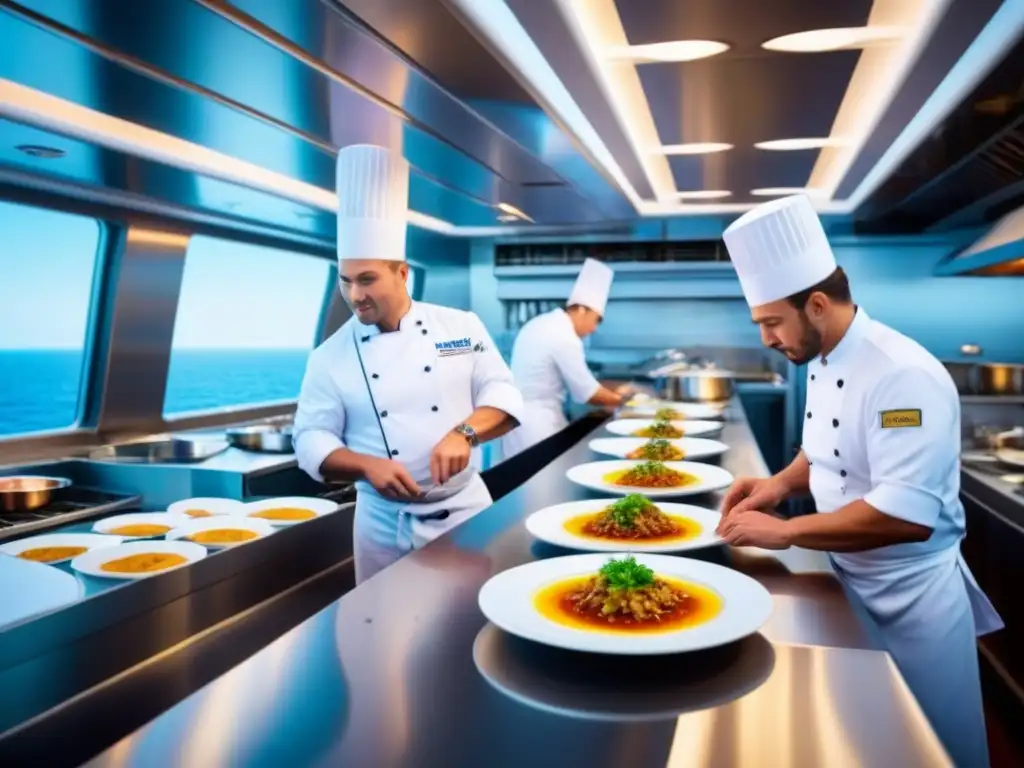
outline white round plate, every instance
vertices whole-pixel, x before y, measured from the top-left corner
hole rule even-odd
[[[689,420],[671,421],[674,427],[683,432],[684,437],[691,437],[716,433],[721,431],[724,426],[723,422],[717,421]],[[605,428],[613,434],[634,437],[636,432],[650,426],[655,423],[653,419],[618,419],[608,423]]]
[[[525,521],[526,528],[536,538],[561,547],[594,552],[673,552],[697,549],[719,544],[723,541],[715,532],[722,517],[719,512],[702,507],[686,504],[658,502],[657,507],[667,515],[682,517],[696,522],[701,528],[701,532],[694,538],[671,542],[613,541],[580,537],[565,528],[565,523],[570,519],[581,515],[598,513],[618,500],[613,498],[569,502],[548,507],[533,513]]]
[[[189,512],[199,510],[208,512],[210,517],[229,514],[240,514],[245,506],[243,502],[237,500],[212,497],[196,497],[175,502],[168,507],[167,513],[191,520],[204,519],[208,516],[194,516]]]
[[[724,410],[723,406],[706,403],[676,402],[655,402],[626,406],[625,410],[640,416],[654,416],[659,409],[671,409],[676,411],[680,418],[685,420],[696,419],[714,419],[721,418]]]
[[[642,553],[634,555],[637,561],[653,570],[656,575],[697,583],[717,593],[722,599],[722,608],[718,615],[704,623],[675,631],[655,633],[610,633],[572,628],[554,622],[540,614],[533,603],[539,590],[557,581],[596,573],[609,559],[608,554],[585,554],[535,561],[499,573],[485,583],[478,596],[479,606],[486,618],[506,632],[546,645],[586,652],[629,655],[642,655],[680,653],[724,645],[756,633],[771,616],[773,599],[763,586],[746,575],[721,566],[693,559]]]
[[[669,442],[684,454],[684,459],[695,459],[719,455],[728,450],[728,446],[721,441],[701,438],[685,437],[676,439],[670,439]],[[590,441],[589,448],[596,453],[625,459],[629,453],[643,446],[649,442],[649,438],[621,437],[613,438],[597,438]]]
[[[329,514],[337,510],[339,505],[333,501],[316,497],[282,497],[252,502],[244,505],[241,514],[248,516],[261,511],[278,508],[300,508],[310,510],[318,516]],[[294,525],[306,521],[302,520],[289,521],[285,520],[268,520],[265,521],[276,527],[282,527]]]
[[[51,533],[34,536],[5,543],[0,546],[0,553],[16,556],[27,550],[45,547],[85,547],[89,550],[102,547],[116,546],[122,543],[124,537],[119,536],[88,533]],[[73,559],[64,557],[63,559],[45,562],[46,565],[54,565]]]
[[[206,544],[198,542],[193,542],[212,550],[226,549],[245,544],[274,533],[275,529],[268,521],[256,518],[245,518],[238,515],[226,516],[222,514],[210,517],[190,520],[169,532],[166,537],[168,541],[186,540],[195,533],[206,530],[225,529],[238,529],[252,531],[258,534],[257,538],[244,541],[221,544]]]
[[[1001,448],[996,451],[996,459],[1005,464],[1017,467],[1024,467],[1024,450],[1005,448]]]
[[[640,493],[649,498],[659,498],[695,495],[720,490],[732,484],[734,477],[730,472],[718,466],[699,462],[685,461],[664,462],[665,466],[671,469],[693,475],[699,478],[699,482],[682,487],[644,488],[614,485],[604,479],[607,474],[628,469],[646,462],[636,460],[612,460],[587,463],[570,468],[567,472],[568,479],[580,485],[594,490],[622,495],[633,493]]]
[[[198,544],[181,541],[140,540],[127,542],[115,547],[106,547],[89,551],[71,560],[71,568],[87,576],[116,579],[138,580],[165,573],[191,564],[204,558],[207,553],[206,548]],[[105,563],[133,555],[146,553],[169,553],[181,555],[188,559],[186,563],[161,570],[147,573],[113,573],[101,570],[101,566]]]
[[[93,526],[92,530],[97,533],[109,534],[114,530],[123,526],[132,525],[157,525],[168,526],[170,530],[181,524],[186,518],[166,512],[157,513],[131,513],[114,516],[97,521]],[[156,538],[166,534],[157,534],[153,536],[121,536],[126,541],[132,540]]]

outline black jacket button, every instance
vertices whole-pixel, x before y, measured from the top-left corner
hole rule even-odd
[[[841,379],[840,378],[837,382],[837,386],[840,388],[842,388],[844,384],[844,381]]]
[[[809,420],[812,416],[812,414],[811,412],[807,412],[806,416]]]
[[[431,366],[425,366],[424,371],[429,373],[431,370]]]
[[[810,378],[813,382],[816,378],[817,377],[813,374],[811,374]]]
[[[840,454],[838,449],[834,449],[834,455],[835,457],[839,457]]]
[[[368,342],[370,338],[370,336],[363,336],[361,340],[364,343]]]
[[[839,422],[838,419],[834,419],[833,418],[832,423],[834,427],[838,427],[839,426]]]
[[[437,412],[439,410],[438,406],[435,405],[431,407],[431,409],[433,412]]]
[[[841,470],[840,473],[841,477],[846,477],[847,475],[847,474],[846,470]]]
[[[397,456],[399,453],[400,452],[396,449],[392,449],[391,451],[391,455],[393,456]]]
[[[372,376],[373,379],[378,379],[379,377],[380,376],[376,373],[373,373]]]
[[[417,320],[416,323],[417,326],[422,326],[423,322],[422,320]]]
[[[387,417],[388,413],[386,410],[385,410],[380,413],[381,417]]]

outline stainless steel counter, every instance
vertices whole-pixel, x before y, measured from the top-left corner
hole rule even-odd
[[[367,582],[97,757],[93,766],[271,765],[434,766],[631,766],[880,766],[942,766],[950,763],[887,654],[879,651],[861,625],[821,554],[804,551],[708,550],[698,556],[741,569],[764,583],[775,598],[775,611],[761,633],[727,648],[663,659],[610,659],[555,650],[512,638],[486,624],[476,604],[479,587],[493,574],[526,561],[565,553],[532,540],[521,524],[524,516],[546,505],[588,496],[564,478],[568,467],[593,459],[585,440],[481,515]],[[766,474],[737,399],[722,438],[732,447],[721,462],[735,474]],[[710,495],[693,501],[714,507],[719,499]]]

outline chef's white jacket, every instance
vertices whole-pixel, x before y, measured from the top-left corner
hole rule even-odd
[[[507,459],[567,426],[564,408],[567,396],[580,403],[586,403],[597,393],[601,386],[586,364],[583,341],[575,332],[571,319],[564,309],[559,308],[531,319],[520,330],[514,343],[511,359],[511,369],[516,383],[523,395],[526,409],[524,419],[519,429],[507,434],[502,441],[503,457]]]
[[[872,319],[859,307],[852,324],[837,346],[827,355],[808,363],[807,394],[803,426],[803,450],[810,464],[810,488],[819,513],[830,513],[860,498],[884,514],[934,529],[927,541],[893,545],[857,553],[831,553],[831,558],[841,579],[865,604],[902,673],[957,765],[987,765],[974,635],[1000,629],[1002,622],[976,583],[959,551],[965,528],[965,513],[959,497],[961,432],[959,394],[944,366],[915,341]]]
[[[420,544],[428,541],[487,507],[492,501],[479,477],[480,453],[475,450],[469,466],[442,486],[434,486],[430,471],[430,457],[435,445],[479,407],[494,407],[521,421],[524,403],[508,368],[479,318],[473,313],[414,301],[398,330],[382,334],[376,326],[363,326],[353,317],[311,354],[299,399],[294,428],[295,452],[299,466],[315,479],[322,480],[320,467],[329,454],[343,446],[362,454],[393,459],[402,463],[426,495],[418,502],[398,502],[381,497],[366,481],[357,481],[356,542],[357,580],[362,580]],[[428,525],[421,521],[439,511],[445,517]]]

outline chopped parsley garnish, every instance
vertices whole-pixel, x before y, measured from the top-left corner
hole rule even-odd
[[[628,590],[646,587],[654,583],[654,574],[651,569],[637,562],[634,557],[630,555],[620,560],[611,559],[601,568],[599,573],[607,580],[609,589],[620,590]]]
[[[642,453],[649,458],[654,458],[666,455],[671,446],[670,442],[667,439],[661,438],[651,440],[642,447]]]
[[[650,434],[655,435],[665,435],[674,433],[674,428],[670,421],[662,419],[658,419],[649,427]]]
[[[669,469],[660,461],[647,461],[630,469],[630,473],[636,476],[654,476],[664,474]]]
[[[613,520],[617,524],[625,528],[631,528],[635,523],[636,517],[645,511],[655,507],[647,498],[640,494],[629,494],[608,507],[605,511]]]
[[[676,415],[676,411],[672,408],[661,408],[656,411],[654,418],[657,422],[666,422],[672,420]]]

